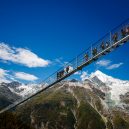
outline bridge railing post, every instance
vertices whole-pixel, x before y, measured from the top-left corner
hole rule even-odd
[[[91,47],[90,54],[92,60],[92,53],[93,47],[92,49],[92,45],[91,43]]]
[[[76,68],[78,68],[78,56],[76,56]]]
[[[112,46],[112,32],[110,30],[110,43]]]

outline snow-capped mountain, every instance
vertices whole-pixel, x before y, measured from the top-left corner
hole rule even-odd
[[[121,100],[122,99],[129,98],[127,97],[129,90],[129,81],[126,81],[114,78],[105,74],[98,70],[95,72],[90,74],[88,78],[84,81],[78,81],[74,79],[65,81],[62,81],[62,84],[66,84],[66,82],[68,86],[78,86],[86,88],[94,91],[97,92],[102,91],[98,94],[100,94],[101,92],[101,96],[105,97],[104,96],[104,94],[102,94],[103,93],[105,93],[108,97],[108,102],[110,98],[111,101],[114,101],[115,106],[116,105],[120,104]],[[45,85],[37,84],[24,84],[17,82],[13,82],[9,83],[4,83],[12,93],[17,94],[17,95],[22,97],[23,98],[31,95],[35,93],[39,90],[40,90],[45,87]],[[88,84],[88,85],[86,84],[87,82]]]
[[[35,93],[39,90],[43,88],[45,86],[38,84],[26,84],[28,85],[23,84],[21,85],[18,87],[17,86],[17,91],[18,89],[19,93],[22,97],[26,97],[31,95]]]
[[[107,92],[110,93],[111,97],[111,99],[115,101],[116,104],[119,104],[120,100],[120,96],[123,95],[125,95],[128,91],[129,93],[129,81],[126,81],[114,78],[105,74],[98,70],[96,72],[92,73],[91,74],[89,78],[91,80],[95,83],[97,84],[98,88],[102,90],[103,92]]]
[[[17,82],[13,81],[15,82],[7,83],[1,83],[0,85],[3,85],[4,84],[11,92],[16,94],[22,97],[26,97],[30,95],[31,95],[39,90],[45,86],[38,84],[25,84]]]
[[[21,105],[16,108],[15,113],[17,113],[21,120],[25,120],[23,121],[28,123],[27,124],[31,125],[37,129],[53,127],[66,128],[70,128],[79,127],[77,128],[82,129],[86,126],[90,129],[105,129],[104,128],[110,129],[116,126],[116,129],[120,129],[123,127],[124,123],[129,125],[129,107],[127,103],[129,99],[129,95],[128,91],[129,91],[127,87],[128,81],[123,81],[119,79],[116,79],[110,76],[106,75],[100,71],[96,71],[89,76],[85,81],[79,81],[74,79],[70,80],[65,80],[55,85],[32,99]],[[15,93],[16,92],[24,96],[31,94],[43,86],[32,84],[27,84],[29,85],[22,84],[15,82],[10,83],[12,84],[8,84],[8,87],[13,89]],[[114,99],[119,98],[119,100],[123,99],[124,101],[118,105],[113,106],[115,107],[110,108],[108,104],[105,100],[106,92],[110,95],[108,99]],[[118,91],[117,86],[122,88],[120,94]],[[104,126],[101,128],[102,122]],[[118,108],[121,106],[123,108]],[[116,125],[118,124],[120,128]],[[54,121],[55,123],[50,122]],[[117,89],[116,91],[113,89]],[[28,122],[28,118],[30,119]],[[91,124],[88,123],[93,123]]]

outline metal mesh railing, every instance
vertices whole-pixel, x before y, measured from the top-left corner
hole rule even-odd
[[[100,56],[109,52],[114,49],[114,44],[119,45],[122,43],[127,42],[129,39],[129,19],[118,26],[110,32],[105,35],[105,36],[95,43],[90,46],[89,48],[84,51],[71,61],[65,65],[65,66],[61,68],[44,80],[42,84],[40,85],[43,85],[43,88],[36,91],[36,94],[34,91],[34,94],[21,99],[22,100],[17,100],[17,102],[15,102],[11,105],[6,108],[6,110],[8,110],[16,105],[18,105],[18,103],[24,101],[30,97],[31,97],[37,94],[42,91],[43,91],[44,88],[48,87],[53,84],[60,81],[66,77],[70,76],[73,73],[77,71],[79,67],[84,67],[87,63],[87,65],[91,63],[96,57],[96,60]],[[3,111],[5,111],[4,109]],[[119,41],[121,42],[118,42]]]

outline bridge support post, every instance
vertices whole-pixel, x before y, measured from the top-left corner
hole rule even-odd
[[[110,44],[112,44],[112,33],[110,31]]]
[[[92,59],[92,48],[93,50],[92,45],[91,43],[91,53],[90,54]]]
[[[78,56],[76,56],[76,68],[78,68]]]

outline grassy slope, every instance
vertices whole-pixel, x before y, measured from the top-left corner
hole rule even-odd
[[[104,122],[101,117],[87,102],[88,100],[86,99],[90,99],[89,95],[85,92],[83,88],[74,88],[74,93],[79,97],[80,101],[85,99],[85,101],[81,102],[80,106],[78,109],[77,102],[77,101],[71,93],[64,89],[58,90],[54,92],[53,91],[52,89],[49,90],[39,95],[32,100],[31,100],[17,109],[17,112],[18,114],[21,118],[21,120],[27,119],[27,120],[30,124],[30,115],[33,116],[34,121],[34,125],[36,123],[40,128],[43,121],[45,127],[46,125],[48,128],[49,129],[56,129],[54,128],[61,129],[74,129],[75,124],[77,128],[78,129],[105,129],[105,125]],[[75,114],[73,113],[74,111],[75,113]]]

